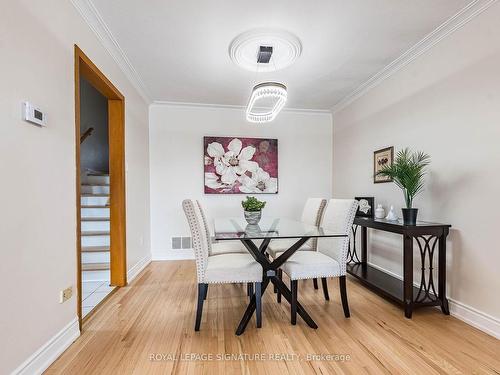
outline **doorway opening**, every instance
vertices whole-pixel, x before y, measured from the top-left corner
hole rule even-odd
[[[77,274],[78,314],[81,328],[82,319],[86,317],[111,294],[115,288],[126,285],[125,191],[124,128],[124,97],[81,50],[75,44],[75,112],[76,146],[77,250]]]

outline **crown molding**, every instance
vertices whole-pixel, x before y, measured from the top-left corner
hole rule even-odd
[[[377,86],[430,49],[442,40],[456,31],[497,2],[497,0],[474,0],[439,26],[430,33],[393,61],[358,87],[332,107],[333,114],[345,108],[359,98],[366,94],[368,91]]]
[[[204,108],[223,109],[242,110],[246,110],[246,106],[232,105],[205,103],[182,102],[168,101],[155,100],[150,106],[164,106],[175,107],[198,108]],[[283,108],[281,112],[305,113],[312,114],[327,114],[331,115],[331,110],[319,109],[288,108]]]
[[[116,40],[97,9],[94,5],[91,0],[71,0],[71,2],[104,47],[146,103],[150,104],[152,101],[145,84]]]

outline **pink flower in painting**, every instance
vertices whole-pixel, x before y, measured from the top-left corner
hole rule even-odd
[[[214,165],[216,169],[216,173],[221,176],[220,180],[224,184],[232,185],[236,182],[239,176],[243,175],[247,171],[253,172],[258,168],[258,164],[251,160],[256,150],[255,147],[249,146],[242,148],[242,142],[236,138],[229,143],[227,152],[224,152],[224,148],[220,143],[214,142],[210,143],[207,148],[208,155],[212,157]]]

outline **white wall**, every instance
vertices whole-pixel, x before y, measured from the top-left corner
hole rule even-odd
[[[260,195],[259,198],[268,202],[263,215],[299,218],[305,199],[312,196],[325,197],[331,196],[332,159],[331,138],[332,134],[331,117],[329,113],[308,113],[282,112],[275,121],[269,124],[251,124],[246,121],[244,111],[239,109],[153,105],[150,110],[151,224],[151,235],[153,259],[173,258],[187,251],[171,251],[171,236],[191,236],[180,204],[184,198],[198,198],[207,210],[210,217],[233,216],[242,215],[241,201],[245,195],[203,195],[203,136],[223,136],[277,138],[279,157],[279,193],[275,195]]]
[[[500,254],[497,201],[500,190],[500,39],[500,3],[496,4],[343,110],[334,114],[334,164],[333,191],[335,196],[351,197],[356,195],[376,197],[376,202],[385,205],[394,204],[399,215],[404,201],[401,193],[394,184],[372,184],[372,159],[374,150],[393,145],[398,150],[406,146],[429,153],[432,159],[425,192],[414,201],[421,219],[453,224],[448,246],[448,293],[454,303],[451,310],[492,333],[500,335],[500,310],[498,265],[500,261]],[[370,262],[401,275],[401,237],[372,233]],[[417,273],[419,260],[415,258]]]
[[[126,97],[127,225],[128,265],[129,269],[149,255],[148,105],[141,98],[69,1],[48,0],[42,1],[0,1],[0,163],[0,205],[2,214],[0,218],[0,333],[0,374],[10,373],[76,318],[76,289],[73,297],[64,304],[59,304],[59,291],[69,286],[76,288],[76,239],[74,85],[74,43],[78,44]],[[21,121],[21,103],[24,99],[33,101],[46,112],[48,120],[47,128],[39,128]]]

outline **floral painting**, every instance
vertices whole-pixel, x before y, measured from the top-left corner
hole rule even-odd
[[[204,189],[206,194],[274,194],[278,192],[278,144],[277,139],[243,138],[224,137],[204,137]]]

